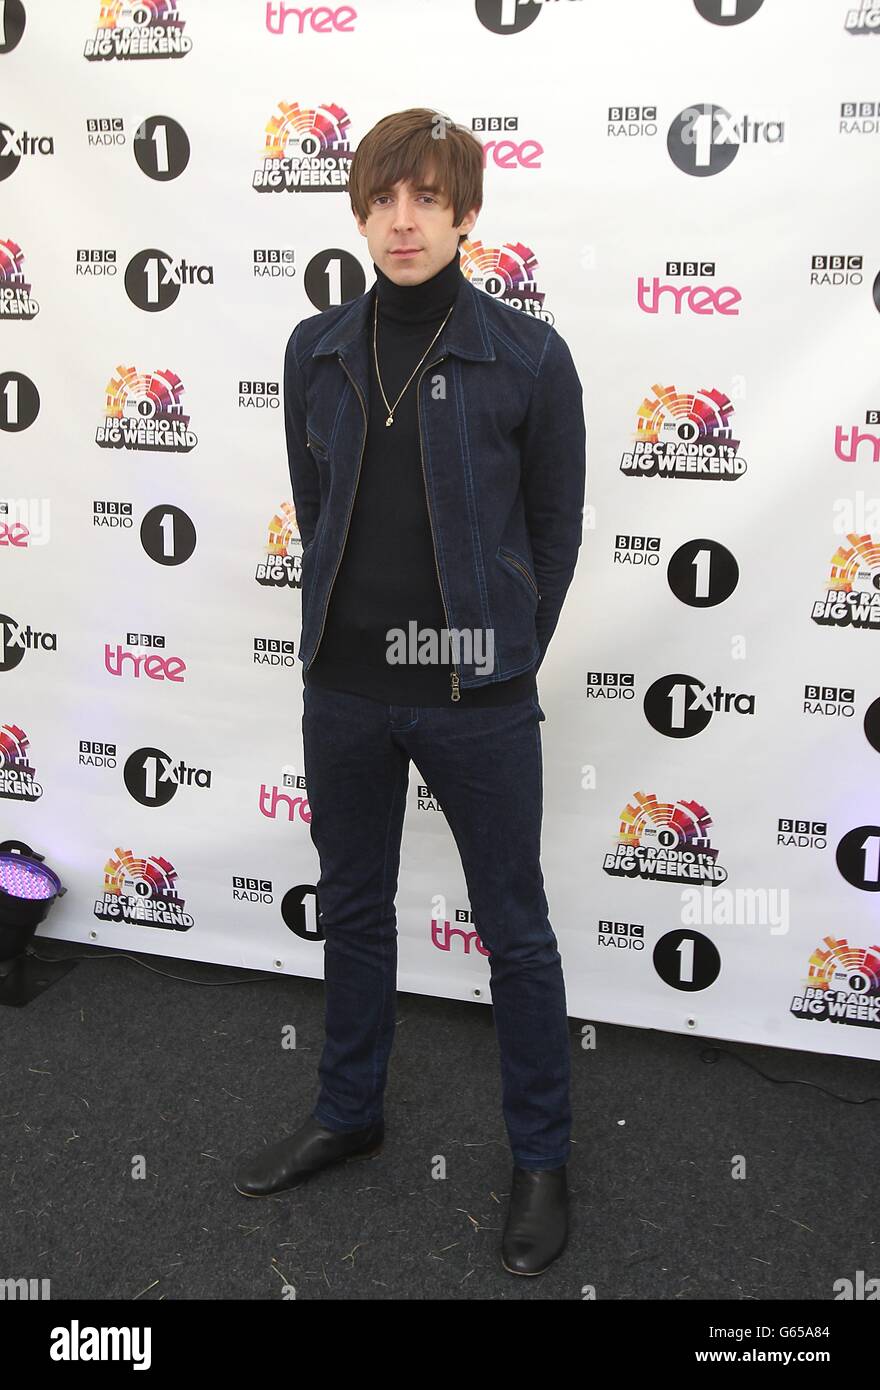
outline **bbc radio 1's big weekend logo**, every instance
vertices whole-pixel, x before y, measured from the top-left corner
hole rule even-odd
[[[462,272],[475,287],[516,309],[550,324],[554,324],[554,315],[544,307],[545,294],[538,288],[536,274],[538,263],[536,255],[529,247],[519,243],[506,243],[501,246],[484,246],[480,240],[467,240],[461,244],[460,265]]]
[[[880,626],[880,540],[870,535],[849,534],[846,539],[849,544],[841,544],[832,557],[826,595],[813,603],[812,618],[819,625],[879,630]]]
[[[32,285],[26,280],[23,266],[24,255],[21,247],[12,240],[0,238],[0,318],[14,319],[28,321],[34,319],[39,312],[39,304],[32,294]]]
[[[189,453],[198,443],[197,435],[190,429],[190,416],[184,413],[182,379],[170,369],[139,373],[134,366],[118,365],[106,388],[105,419],[97,426],[96,443],[103,448]]]
[[[37,779],[36,770],[29,760],[29,740],[24,730],[13,724],[0,725],[0,798],[19,802],[36,802],[43,795],[43,787]]]
[[[269,525],[266,546],[267,558],[258,563],[255,577],[257,583],[264,587],[301,587],[303,548],[297,524],[295,507],[286,501],[272,518]]]
[[[157,855],[145,859],[135,857],[131,849],[117,849],[105,866],[103,894],[94,901],[94,915],[100,920],[119,925],[130,924],[181,931],[189,930],[194,924],[194,917],[185,911],[185,903],[176,890],[178,873],[168,860]]]
[[[713,821],[705,807],[694,801],[660,802],[655,794],[638,792],[622,812],[616,847],[604,856],[603,870],[611,876],[689,884],[699,881],[720,884],[728,878],[727,870],[718,863],[718,850],[712,846],[708,831]]]
[[[122,0],[110,0],[100,5],[95,35],[85,42],[84,57],[89,61],[180,58],[190,53],[193,41],[184,33],[185,21],[181,18],[176,0],[143,0],[133,3]]]
[[[279,101],[277,112],[267,122],[261,163],[254,171],[252,187],[261,192],[298,192],[347,191],[351,153],[348,136],[350,118],[342,107],[328,104],[313,108],[303,108],[296,102]]]
[[[734,481],[745,475],[747,463],[739,453],[740,440],[734,438],[730,421],[734,408],[730,398],[718,389],[701,389],[695,392],[679,391],[673,386],[653,385],[654,396],[645,398],[638,409],[633,448],[622,455],[620,470],[627,477],[656,477],[689,480]]]
[[[880,1029],[880,946],[874,945],[867,948],[851,945],[847,939],[829,936],[824,939],[824,946],[816,949],[810,958],[808,973],[801,992],[793,997],[789,1011],[803,1021],[822,1021]]]

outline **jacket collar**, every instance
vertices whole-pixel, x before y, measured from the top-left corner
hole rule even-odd
[[[453,311],[434,349],[443,355],[454,354],[469,360],[494,360],[496,356],[489,334],[484,311],[481,302],[484,292],[476,289],[463,274],[462,282]],[[375,283],[363,295],[353,301],[349,308],[325,334],[318,339],[312,351],[312,357],[339,352],[344,357],[346,347],[360,356],[358,349],[363,347],[365,360],[376,289]]]

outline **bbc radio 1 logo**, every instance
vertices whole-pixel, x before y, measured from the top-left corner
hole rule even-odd
[[[19,432],[31,426],[37,418],[40,408],[40,395],[35,383],[25,374],[14,370],[0,371],[0,430],[11,433]]]
[[[305,109],[297,102],[280,101],[276,111],[266,124],[260,165],[254,171],[251,187],[260,192],[343,192],[347,191],[349,167],[352,155],[348,133],[350,118],[344,109],[333,103]]]
[[[24,253],[21,247],[11,239],[0,239],[0,318],[32,321],[40,311],[40,305],[32,293],[33,287],[26,277],[24,269]]]
[[[26,26],[26,14],[24,5],[21,0],[4,0],[0,5],[0,55],[12,52],[20,42]]]
[[[697,882],[723,883],[728,877],[727,871],[718,861],[718,851],[711,843],[709,832],[713,820],[705,807],[694,801],[660,802],[655,794],[638,792],[622,812],[615,848],[604,855],[603,868],[609,876],[686,884]]]
[[[698,537],[681,544],[670,557],[666,570],[667,583],[674,596],[688,607],[703,608],[718,606],[731,596],[739,583],[740,569],[734,554],[722,543],[707,537]],[[615,537],[613,563],[635,567],[656,568],[660,561],[660,537],[623,533]]]
[[[297,523],[295,507],[290,503],[284,501],[269,523],[266,544],[266,558],[258,563],[255,576],[256,582],[266,588],[302,588],[302,563],[304,550]]]
[[[192,41],[184,32],[185,22],[180,15],[177,0],[137,0],[133,3],[122,0],[105,0],[100,5],[95,35],[86,41],[83,56],[90,61],[181,58],[191,51]]]
[[[511,307],[551,325],[555,322],[554,316],[545,306],[545,293],[539,289],[536,274],[538,263],[535,253],[522,243],[505,243],[500,246],[486,246],[479,240],[466,239],[461,245],[460,263],[462,272],[474,287]]]
[[[848,534],[846,538],[847,544],[840,544],[832,557],[826,595],[813,603],[811,619],[819,625],[877,630],[880,625],[880,541],[871,535]]]
[[[96,918],[113,925],[132,925],[187,932],[194,924],[195,918],[185,910],[185,901],[178,891],[178,872],[168,859],[161,856],[135,857],[132,848],[117,848],[104,866],[103,891],[94,903],[93,913]]]
[[[168,115],[154,115],[143,120],[135,129],[132,142],[133,153],[137,164],[142,173],[156,182],[167,182],[179,177],[188,166],[191,150],[189,138],[183,126]],[[121,117],[88,117],[86,125],[89,148],[119,146],[125,146],[127,142],[124,122]]]
[[[644,398],[638,410],[632,448],[622,454],[620,470],[627,477],[652,477],[714,481],[735,481],[745,474],[748,465],[739,452],[740,441],[734,438],[731,423],[734,405],[727,395],[715,388],[691,392],[656,384],[651,388],[655,394]]]
[[[190,427],[190,416],[186,414],[183,400],[184,386],[180,377],[169,368],[140,373],[134,366],[120,364],[106,386],[104,418],[96,430],[95,441],[102,448],[188,453],[198,444],[198,437]]]
[[[44,789],[31,762],[29,753],[30,741],[23,729],[13,724],[3,724],[0,728],[0,798],[22,803],[33,803],[42,797]]]

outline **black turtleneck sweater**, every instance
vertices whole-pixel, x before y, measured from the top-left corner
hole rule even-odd
[[[346,691],[395,705],[461,707],[510,704],[536,692],[535,670],[473,690],[461,689],[458,702],[451,701],[451,662],[388,664],[387,629],[400,628],[407,634],[409,621],[439,631],[447,626],[436,566],[420,452],[416,390],[420,374],[437,353],[439,337],[393,411],[394,424],[386,428],[387,409],[377,382],[372,354],[372,312],[370,316],[370,387],[367,435],[345,549],[330,599],[323,635],[311,667],[303,673],[304,682]],[[392,406],[457,298],[463,280],[458,249],[450,262],[421,285],[397,285],[374,264],[378,302],[377,354],[384,392]]]

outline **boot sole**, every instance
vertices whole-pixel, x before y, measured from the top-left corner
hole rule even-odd
[[[252,1192],[241,1189],[233,1179],[233,1185],[236,1191],[245,1197],[266,1198],[296,1189],[310,1179],[331,1168],[352,1161],[371,1158],[381,1153],[383,1145],[380,1143],[377,1147],[366,1152],[347,1155],[334,1160],[318,1169],[303,1174],[284,1186],[265,1192]]]

